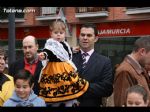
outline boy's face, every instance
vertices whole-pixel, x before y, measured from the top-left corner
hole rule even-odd
[[[60,41],[58,42],[64,41],[65,37],[65,31],[63,30],[52,30],[51,35],[51,37],[55,40]]]
[[[28,99],[29,96],[32,89],[32,87],[30,87],[29,82],[29,80],[17,79],[15,85],[15,89],[16,93],[20,98],[24,100],[27,99]]]

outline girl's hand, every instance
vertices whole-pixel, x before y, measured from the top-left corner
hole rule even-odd
[[[77,47],[72,47],[73,53],[75,53],[79,52],[80,48],[79,46],[75,46]]]
[[[39,52],[41,53],[38,53],[38,57],[40,60],[44,60],[45,58],[45,56],[43,52]]]
[[[73,107],[79,107],[80,106],[80,102],[78,101],[71,106]]]

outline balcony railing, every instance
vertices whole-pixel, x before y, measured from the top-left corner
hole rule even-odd
[[[150,7],[126,7],[127,11],[126,10],[126,14],[139,14],[146,13],[150,13]]]
[[[108,7],[77,7],[76,10],[76,17],[78,18],[91,17],[105,16],[108,16]]]
[[[44,15],[55,15],[57,12],[57,7],[41,7],[41,13],[42,17]]]
[[[108,8],[106,7],[79,7],[77,8],[76,9],[76,13],[80,13],[93,12],[104,11],[108,11]]]
[[[140,9],[144,8],[144,9],[148,7],[125,7],[128,9]]]
[[[36,20],[50,20],[59,19],[57,16],[58,10],[59,12],[59,7],[41,7],[40,10],[40,16],[39,14],[36,18]]]

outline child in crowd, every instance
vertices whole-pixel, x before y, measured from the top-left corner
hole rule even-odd
[[[144,87],[140,85],[136,85],[134,86],[133,86],[127,89],[126,96],[126,106],[129,107],[147,107],[149,103],[149,95]]]
[[[39,96],[44,99],[47,104],[51,106],[55,106],[55,107],[59,106],[63,104],[64,106],[69,107],[73,106],[73,105],[78,103],[76,99],[77,98],[86,92],[87,88],[88,90],[89,83],[85,80],[79,77],[78,72],[77,74],[77,69],[73,62],[72,61],[72,51],[69,45],[65,40],[66,27],[63,21],[59,20],[57,20],[53,22],[51,27],[51,38],[49,38],[46,42],[43,52],[39,53],[39,57],[43,60],[47,60],[45,65],[41,72],[41,75],[39,79],[39,83],[40,89]]]
[[[21,70],[14,76],[15,90],[12,96],[13,97],[11,97],[5,102],[3,106],[6,107],[45,107],[46,105],[44,100],[40,98],[36,95],[34,94],[33,89],[32,91],[34,81],[33,77],[30,73],[30,72],[25,70]]]
[[[4,105],[2,104],[11,97],[14,90],[14,82],[13,77],[5,73],[4,74],[5,69],[6,59],[6,52],[4,48],[0,46],[0,107]]]

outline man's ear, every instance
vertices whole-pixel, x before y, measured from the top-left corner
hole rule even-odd
[[[141,48],[140,47],[139,52],[141,55],[145,55],[146,51],[146,49],[145,48]]]
[[[147,100],[146,104],[148,107],[149,104],[149,100]]]
[[[37,44],[36,43],[37,51],[39,49],[39,45]]]
[[[93,42],[97,42],[98,40],[98,36],[95,36],[95,41]]]

